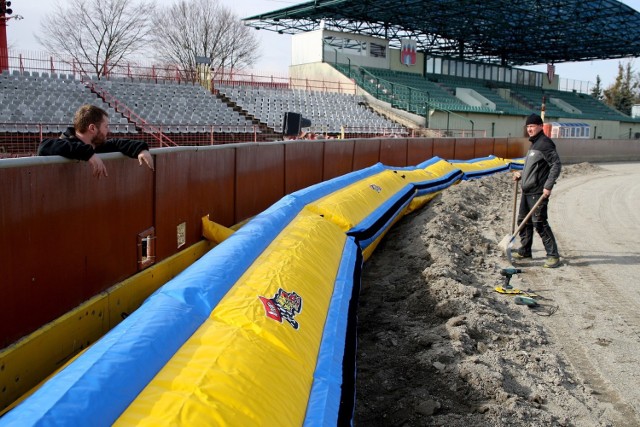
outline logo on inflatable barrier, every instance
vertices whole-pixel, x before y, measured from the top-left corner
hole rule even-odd
[[[295,316],[301,312],[302,306],[302,298],[295,292],[288,293],[281,288],[278,291],[271,300],[263,296],[259,296],[260,301],[262,302],[264,307],[266,316],[281,323],[285,319],[296,331],[299,327],[299,323],[295,320]]]
[[[371,184],[370,187],[372,189],[378,193],[380,193],[382,190],[383,189],[379,186],[375,184]]]

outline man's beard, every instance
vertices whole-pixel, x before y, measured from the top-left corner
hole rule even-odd
[[[102,132],[98,132],[92,139],[91,144],[95,147],[99,146],[105,143],[106,139],[106,135],[101,133]]]

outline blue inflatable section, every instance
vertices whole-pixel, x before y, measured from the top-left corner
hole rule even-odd
[[[345,346],[347,346],[347,326],[349,322],[349,308],[352,302],[352,293],[354,285],[354,278],[361,266],[360,255],[360,249],[353,238],[348,238],[346,243],[333,294],[323,334],[316,368],[304,425],[339,425],[338,417],[342,395],[342,387],[345,382],[343,368]],[[349,345],[355,346],[355,342]]]
[[[361,223],[349,230],[348,234],[355,237],[359,243],[360,249],[365,249],[382,234],[397,217],[402,214],[407,205],[411,202],[415,194],[415,188],[413,184],[407,184],[402,190],[391,197],[383,204],[364,219]]]
[[[465,172],[463,178],[465,180],[476,179],[485,176],[500,172],[508,171],[510,168],[510,164],[506,164],[498,166],[492,168],[488,168],[478,171],[473,171]],[[464,161],[464,163],[479,163],[483,161],[492,160],[496,159],[496,157],[492,155],[482,158],[475,159],[468,161]],[[458,163],[462,163],[463,161],[452,160],[448,162],[454,165]]]

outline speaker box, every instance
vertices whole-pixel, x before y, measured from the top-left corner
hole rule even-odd
[[[292,112],[287,112],[284,114],[283,125],[283,134],[287,136],[296,136],[300,134],[301,128],[311,126],[311,120],[303,118],[301,114]]]

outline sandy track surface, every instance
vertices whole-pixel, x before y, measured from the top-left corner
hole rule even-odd
[[[549,203],[550,221],[559,244],[562,264],[558,269],[542,269],[545,255],[538,235],[534,236],[533,259],[516,265],[524,271],[511,279],[512,286],[537,293],[540,306],[533,308],[514,304],[514,297],[493,291],[503,281],[500,270],[509,265],[497,244],[511,229],[513,199],[512,182],[508,173],[460,183],[443,191],[427,207],[400,220],[365,265],[359,311],[355,424],[365,426],[640,426],[640,177],[640,164],[566,165]]]
[[[599,172],[583,176],[574,176],[560,180],[550,200],[550,216],[555,224],[554,229],[563,259],[563,267],[552,271],[532,269],[531,282],[553,290],[554,303],[562,308],[544,322],[576,371],[592,388],[602,403],[609,405],[615,426],[640,426],[640,308],[640,163],[629,164],[602,164]],[[544,257],[543,249],[537,255]]]

